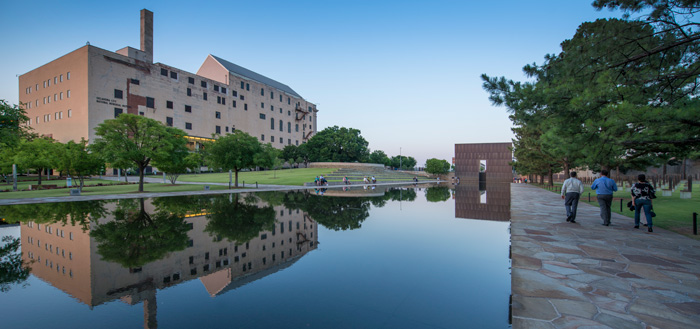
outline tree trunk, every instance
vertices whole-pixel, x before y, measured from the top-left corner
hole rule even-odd
[[[551,166],[549,170],[548,169],[548,174],[549,186],[553,186],[554,185],[553,178],[553,172],[551,168]]]
[[[234,185],[237,189],[238,185],[238,179],[239,169],[234,169],[235,175],[235,183]]]
[[[138,192],[143,192],[144,175],[145,167],[146,166],[139,166],[139,187]]]
[[[38,171],[38,185],[41,185],[42,181],[42,178],[43,168],[40,168]]]
[[[682,170],[681,175],[681,179],[685,179],[687,178],[686,173],[686,160],[685,157],[682,161],[682,165],[681,166]]]

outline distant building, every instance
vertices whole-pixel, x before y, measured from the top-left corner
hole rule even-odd
[[[317,108],[286,85],[212,55],[208,55],[196,74],[160,63],[153,63],[153,13],[144,9],[141,13],[141,49],[126,47],[114,52],[87,45],[39,67],[19,77],[20,101],[30,118],[29,124],[36,133],[52,137],[61,142],[85,138],[92,141],[96,138],[94,129],[97,125],[122,113],[138,114],[181,129],[187,133],[191,149],[197,149],[201,142],[212,138],[212,134],[224,135],[240,129],[266,143],[270,143],[277,148],[304,143],[317,131]]]

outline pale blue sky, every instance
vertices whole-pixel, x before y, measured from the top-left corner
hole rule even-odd
[[[512,138],[511,125],[505,108],[491,106],[480,79],[481,73],[523,80],[522,67],[529,63],[541,63],[545,54],[558,52],[560,43],[573,35],[579,23],[603,17],[620,16],[619,12],[597,11],[591,6],[592,0],[412,1],[173,1],[0,1],[0,40],[4,48],[0,60],[0,98],[14,104],[18,101],[17,75],[25,73],[84,45],[88,41],[94,46],[113,51],[126,46],[139,47],[139,11],[144,8],[154,11],[154,61],[195,72],[210,53],[284,83],[308,100],[318,105],[318,130],[335,125],[360,129],[372,150],[383,150],[390,156],[400,154],[414,156],[422,167],[426,159],[434,157],[451,161],[456,143],[507,142]]]

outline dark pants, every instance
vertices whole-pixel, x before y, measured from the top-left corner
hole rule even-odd
[[[567,216],[572,222],[576,219],[577,207],[577,206],[579,202],[580,194],[576,192],[569,192],[565,194],[565,205]]]
[[[598,194],[597,198],[600,208],[600,215],[603,221],[603,224],[610,224],[611,214],[611,207],[613,196],[612,194]]]
[[[647,222],[648,227],[652,227],[652,218],[651,214],[652,204],[651,200],[643,199],[636,199],[635,202],[635,226],[639,226],[640,222],[640,213],[643,208]]]

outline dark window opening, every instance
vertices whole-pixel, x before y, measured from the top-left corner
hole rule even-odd
[[[185,105],[185,112],[192,112],[192,106],[190,105]]]
[[[177,79],[178,77],[178,73],[173,71],[170,72],[170,77],[173,79]]]
[[[173,125],[173,118],[171,117],[166,117],[166,126],[172,127]]]
[[[114,118],[116,118],[121,114],[123,113],[123,109],[121,108],[114,108]]]
[[[162,76],[166,76],[167,78],[168,74],[168,70],[163,68],[161,68],[161,74]]]
[[[221,119],[221,112],[216,111],[215,114],[215,118],[220,119]]]
[[[205,81],[201,81],[201,87],[206,88],[207,88],[207,82]]]
[[[149,108],[153,108],[155,107],[155,103],[154,98],[148,97],[146,97],[146,107]]]
[[[166,101],[166,108],[171,109],[173,109],[173,102],[171,101]]]
[[[192,96],[192,92],[191,88],[187,88],[187,96]]]
[[[192,123],[185,123],[185,128],[188,130],[192,130]]]
[[[123,91],[118,89],[114,89],[114,98],[119,99],[123,99]]]
[[[189,84],[193,84],[195,83],[195,79],[192,77],[188,77],[188,82]]]
[[[140,81],[137,79],[130,79],[131,83],[135,85],[140,85]]]

